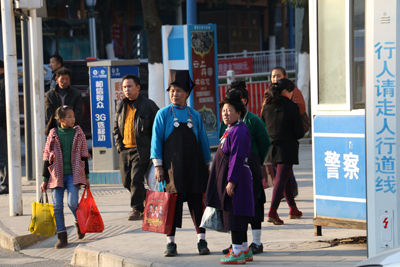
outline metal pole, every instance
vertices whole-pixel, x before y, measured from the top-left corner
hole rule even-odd
[[[197,9],[196,0],[187,0],[186,5],[187,3],[187,24],[190,25],[197,24]]]
[[[21,29],[22,51],[23,73],[23,83],[24,105],[24,113],[25,117],[24,121],[25,143],[25,161],[26,175],[27,180],[33,180],[32,162],[33,158],[32,149],[32,126],[31,97],[30,84],[29,61],[28,27],[27,22],[24,17],[21,21]]]
[[[93,14],[93,7],[91,7],[90,10],[89,25],[90,41],[90,45],[91,57],[96,58],[97,58],[97,53],[96,34],[96,29],[95,18]]]
[[[18,216],[23,215],[22,195],[21,184],[21,155],[20,132],[19,113],[18,92],[16,39],[15,24],[12,0],[1,0],[2,34],[3,32],[3,51],[5,67],[5,90],[6,104],[7,136],[8,144],[7,152],[8,160],[9,182],[9,206],[10,216]]]
[[[38,42],[38,38],[41,38],[41,33],[38,37],[38,19],[36,15],[36,9],[30,9],[29,25],[31,68],[31,72],[33,96],[33,123],[34,135],[33,139],[35,144],[34,151],[35,165],[36,189],[36,197],[39,202],[40,192],[39,188],[41,180],[41,174],[43,161],[42,160],[42,150],[44,146],[44,111],[43,90],[40,85],[40,76],[43,71],[43,66],[40,66],[40,62],[43,61],[39,58],[43,56],[42,52],[37,52],[41,50],[39,50]]]

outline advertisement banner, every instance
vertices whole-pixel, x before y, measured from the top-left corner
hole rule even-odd
[[[91,106],[92,125],[92,129],[93,147],[104,147],[111,148],[110,120],[109,103],[108,70],[107,72],[107,67],[91,67],[90,70],[91,73],[90,78]]]
[[[222,59],[218,60],[218,75],[221,76],[226,76],[228,70],[233,70],[235,74],[235,75],[242,74],[249,74],[253,73],[253,62],[252,58],[232,58],[230,59]]]
[[[192,73],[193,80],[196,85],[193,90],[192,97],[192,101],[193,107],[201,114],[210,142],[210,146],[214,143],[218,144],[218,125],[219,115],[217,89],[216,48],[216,34],[215,25],[193,25],[190,29],[190,50]]]

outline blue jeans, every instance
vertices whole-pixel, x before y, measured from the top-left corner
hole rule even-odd
[[[65,188],[67,191],[67,203],[70,209],[76,220],[76,211],[78,206],[79,190],[79,185],[73,185],[73,177],[70,173],[70,175],[64,175],[63,180],[63,187],[57,187],[52,190],[52,195],[54,206],[54,213],[56,222],[56,226],[57,232],[61,232],[66,230],[64,218],[63,204],[64,194]]]

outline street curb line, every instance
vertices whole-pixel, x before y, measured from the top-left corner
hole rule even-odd
[[[0,221],[0,248],[1,248],[12,251],[19,251],[22,249],[26,248],[46,239],[50,237],[35,235],[37,234],[29,234],[18,236],[15,234],[7,227]]]
[[[74,249],[74,254],[70,263],[70,264],[74,266],[91,267],[107,267],[111,266],[132,267],[153,267],[157,266],[172,267],[172,265],[170,265],[159,263],[154,263],[152,262],[123,257],[106,251],[101,251],[97,249],[86,246],[79,245]]]
[[[14,251],[18,251],[21,249],[20,246],[17,241],[15,234],[12,232],[0,221],[0,247],[7,250]]]

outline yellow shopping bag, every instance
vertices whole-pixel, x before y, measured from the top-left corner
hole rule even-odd
[[[54,214],[54,210],[53,205],[48,203],[48,197],[46,192],[42,192],[42,195],[39,202],[32,203],[32,215],[31,222],[29,227],[29,231],[35,234],[43,236],[52,236],[56,234],[56,224]],[[43,202],[43,194],[45,197],[45,202]]]

